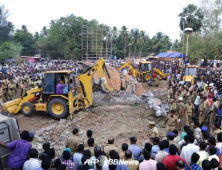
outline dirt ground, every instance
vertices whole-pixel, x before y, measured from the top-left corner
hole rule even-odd
[[[115,141],[116,145],[120,146],[123,142],[129,142],[128,138],[135,135],[138,139],[140,145],[143,146],[146,141],[148,141],[148,136],[149,132],[148,121],[156,120],[157,126],[162,127],[165,119],[164,117],[156,118],[152,110],[146,110],[144,105],[115,105],[113,106],[100,106],[92,107],[84,111],[80,111],[79,113],[75,115],[74,121],[72,121],[72,127],[78,127],[80,131],[80,139],[86,139],[85,132],[89,129],[93,130],[94,134],[94,138],[98,141],[96,142],[102,145],[107,142],[107,138],[111,135],[115,137]],[[46,113],[41,112],[33,114],[29,117],[25,117],[20,113],[14,116],[18,119],[19,125],[21,130],[25,130],[34,131],[44,128],[50,125],[58,125],[59,121],[54,120]],[[143,83],[143,86],[146,91],[150,91],[154,90],[159,91],[166,91],[166,81],[160,81],[159,87],[149,87],[147,83]],[[164,128],[159,128],[160,136],[162,136],[166,133]],[[58,136],[61,134],[57,134]]]

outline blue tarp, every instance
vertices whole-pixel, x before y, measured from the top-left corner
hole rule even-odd
[[[183,57],[187,57],[186,56],[185,54],[181,55],[183,54],[179,52],[177,53],[160,53],[156,56],[161,57],[181,57],[179,58]]]
[[[179,52],[177,53],[173,53],[168,57],[180,57],[181,58],[182,57],[186,57],[186,54],[181,55],[183,54]]]
[[[168,57],[173,53],[160,53],[156,56],[161,57]]]

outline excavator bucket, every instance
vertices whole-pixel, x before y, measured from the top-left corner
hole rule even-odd
[[[8,112],[10,114],[16,114],[19,106],[19,104],[21,100],[21,98],[20,98],[10,101],[7,102],[2,105],[2,112]]]

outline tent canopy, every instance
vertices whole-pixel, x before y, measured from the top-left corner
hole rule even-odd
[[[182,57],[186,57],[186,55],[179,52],[175,53],[160,53],[156,56],[161,57],[177,57],[181,58]]]

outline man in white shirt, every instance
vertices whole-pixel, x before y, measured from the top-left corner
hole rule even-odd
[[[193,135],[188,135],[188,141],[189,143],[185,146],[183,147],[180,155],[183,159],[184,158],[189,164],[191,161],[191,157],[194,152],[198,152],[199,151],[199,147],[194,144],[194,141],[195,139]]]
[[[210,156],[209,156],[208,160],[211,161],[214,157],[219,163],[219,158],[216,154],[217,150],[215,146],[210,146],[209,151]]]
[[[77,152],[73,155],[73,159],[75,163],[75,168],[78,169],[78,167],[81,162],[82,156],[83,158],[84,149],[84,145],[83,144],[79,144],[77,150],[78,148],[78,152]]]
[[[199,107],[198,109],[200,102],[200,96],[198,93],[194,102],[195,108],[196,117],[199,117]]]
[[[30,154],[30,159],[25,162],[23,166],[23,170],[35,170],[39,168],[41,168],[41,164],[39,159],[38,161],[38,151],[35,149],[31,149]]]

